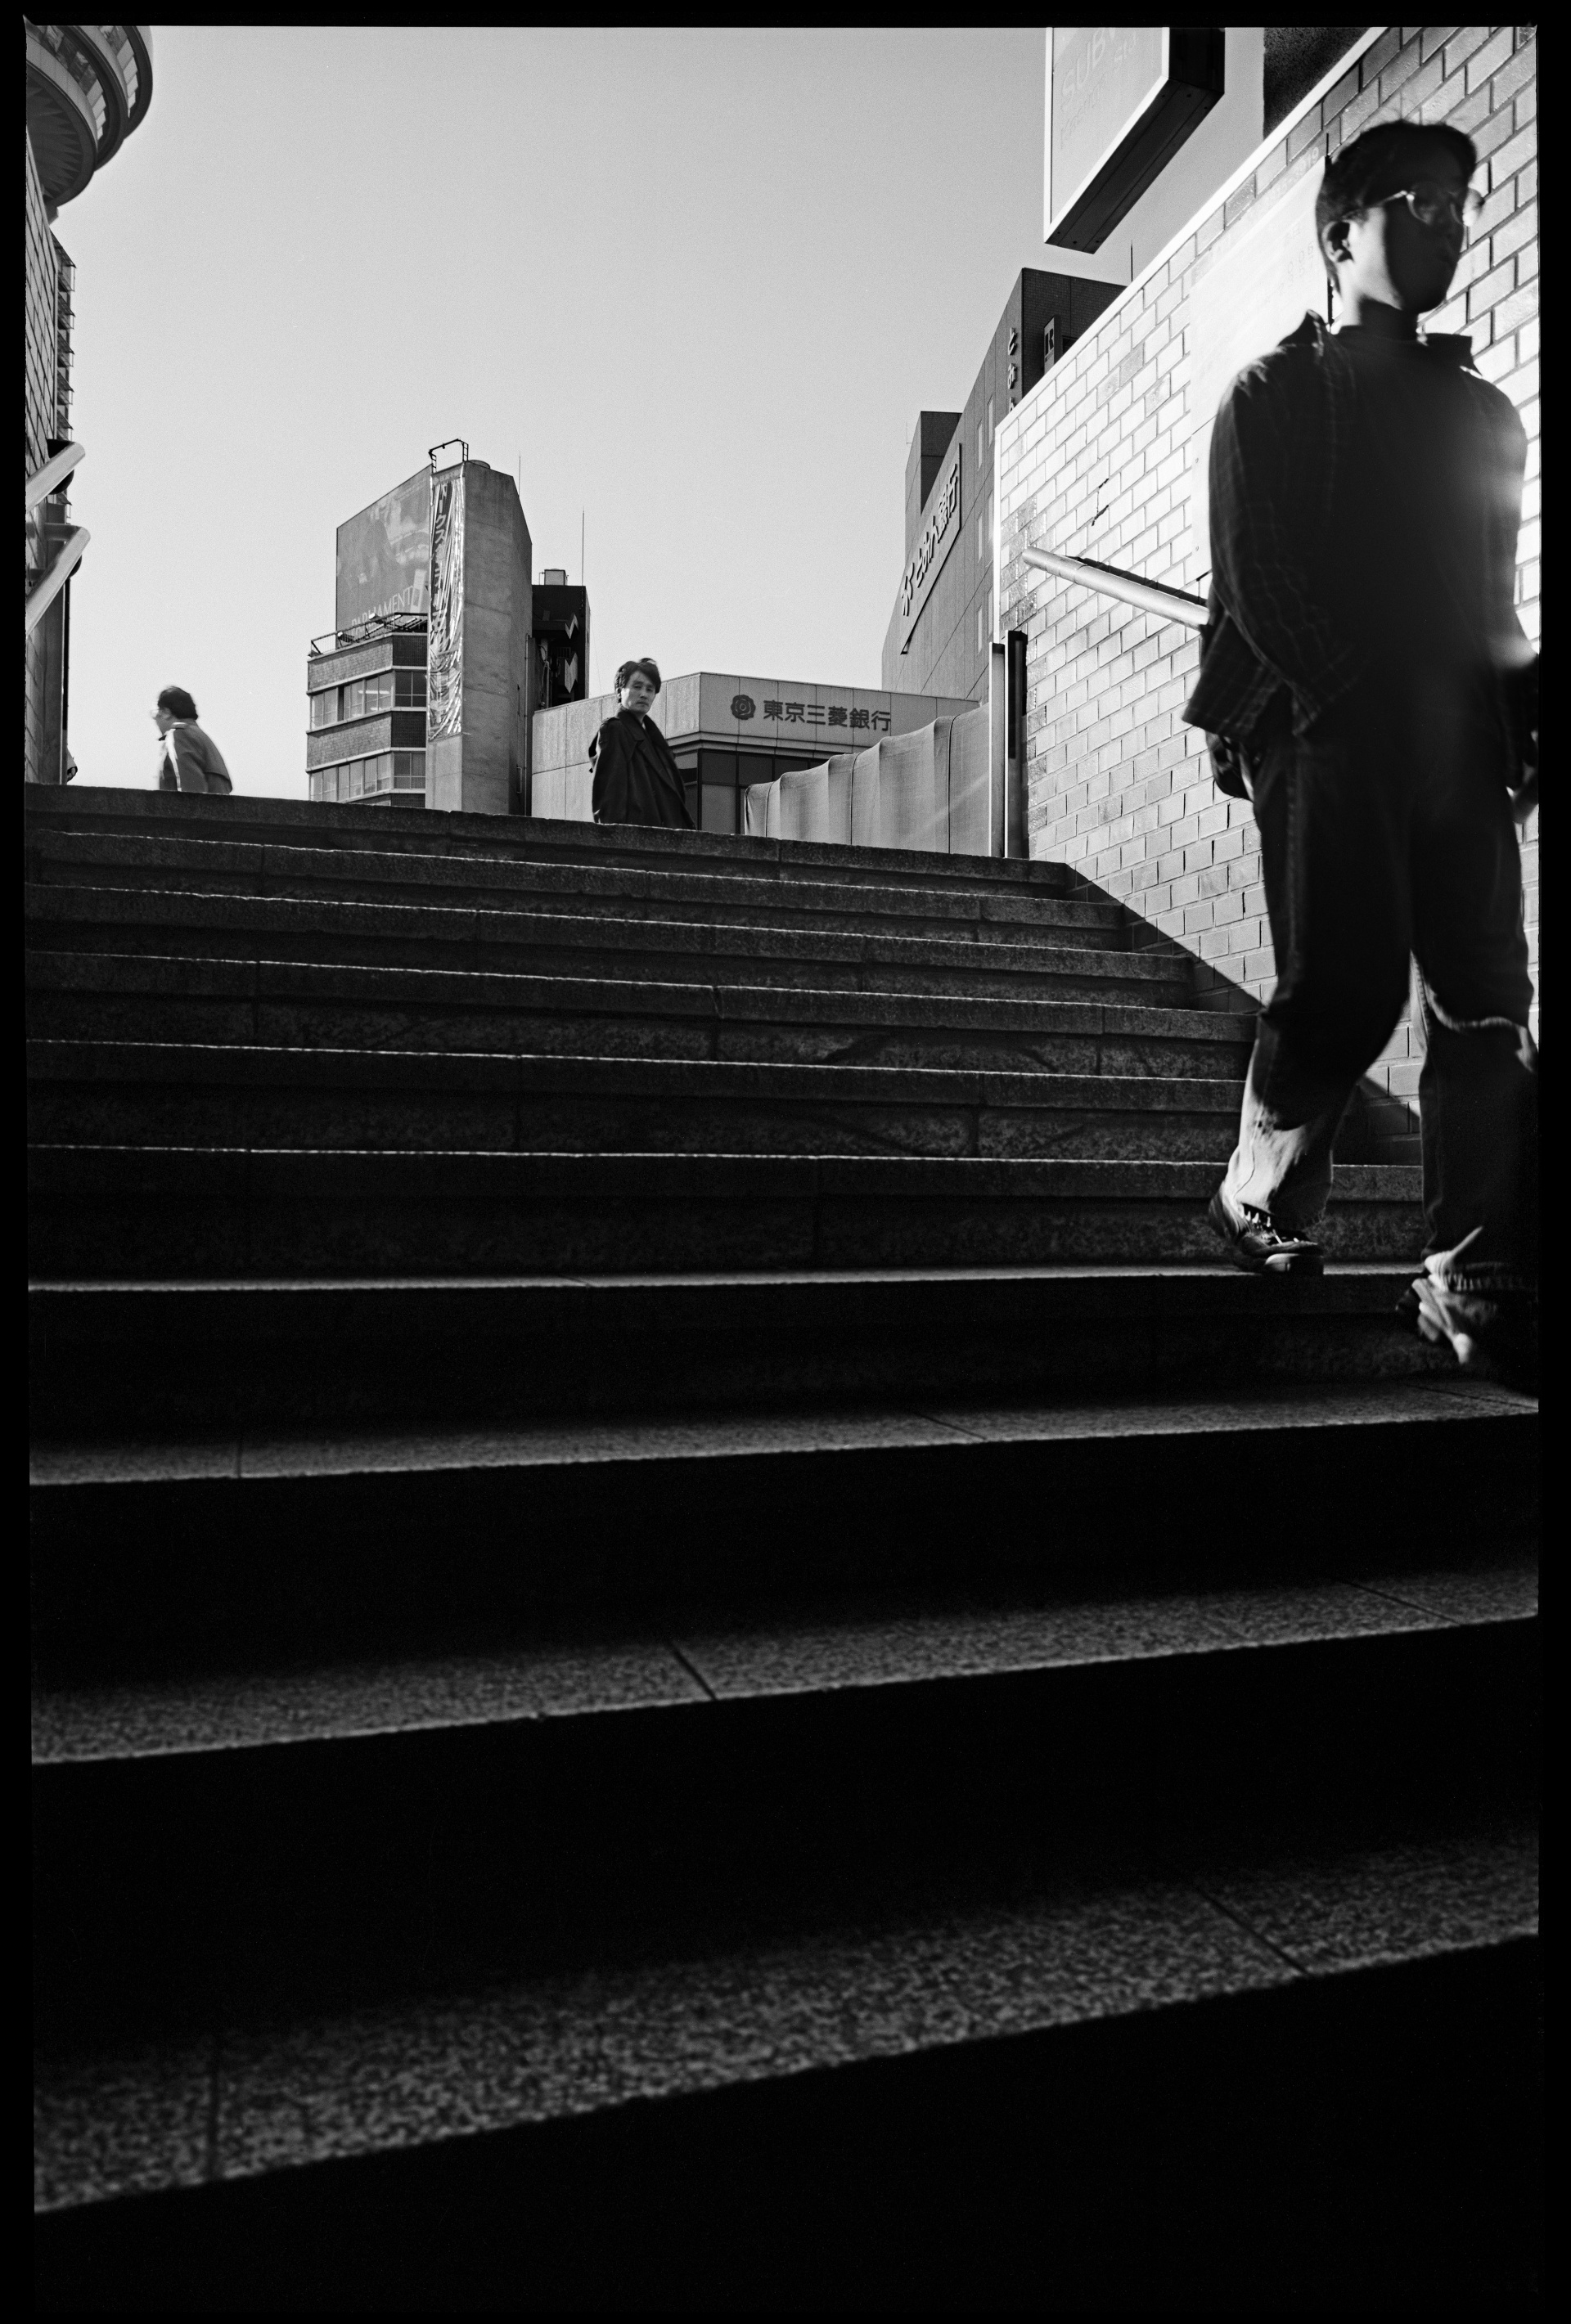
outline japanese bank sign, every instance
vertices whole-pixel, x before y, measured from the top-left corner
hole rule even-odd
[[[915,554],[902,576],[900,599],[900,651],[904,655],[934,583],[958,535],[961,502],[961,442],[957,429],[950,458],[930,499],[929,516]]]

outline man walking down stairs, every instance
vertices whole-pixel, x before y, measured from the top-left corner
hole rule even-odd
[[[1123,911],[1056,867],[641,830],[73,789],[27,801],[32,1275],[38,2300],[51,2308],[1530,2306],[1537,2303],[1535,1405],[1405,1335],[1391,1315],[1420,1238],[1416,1168],[1341,1166],[1323,1277],[1246,1277],[1223,1264],[1204,1207],[1231,1148],[1251,1024],[1193,1007],[1185,958],[1136,947]]]

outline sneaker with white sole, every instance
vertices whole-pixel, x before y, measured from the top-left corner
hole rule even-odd
[[[1279,1275],[1317,1275],[1324,1272],[1324,1248],[1313,1240],[1280,1229],[1263,1210],[1234,1202],[1220,1185],[1210,1200],[1207,1215],[1210,1225],[1229,1247],[1234,1265],[1244,1270]]]
[[[1398,1307],[1424,1340],[1434,1345],[1449,1344],[1461,1370],[1471,1376],[1536,1392],[1538,1381],[1537,1302],[1522,1295],[1495,1298],[1438,1282],[1427,1272],[1418,1277]]]

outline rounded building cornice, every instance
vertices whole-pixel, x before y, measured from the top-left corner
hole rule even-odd
[[[152,32],[147,26],[46,24],[25,19],[28,130],[42,185],[51,212],[80,193],[95,173],[144,117],[152,97]]]

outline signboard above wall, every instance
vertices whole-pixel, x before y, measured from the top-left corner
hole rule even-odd
[[[961,503],[961,444],[957,434],[951,452],[930,494],[927,519],[915,553],[902,577],[899,603],[900,651],[902,655],[909,650],[911,635],[937,578],[958,535]]]
[[[336,627],[342,632],[362,622],[393,613],[426,613],[430,609],[430,470],[425,468],[339,526],[337,536]]]
[[[1087,253],[1098,249],[1224,91],[1223,28],[1050,28],[1048,32],[1045,240]]]

